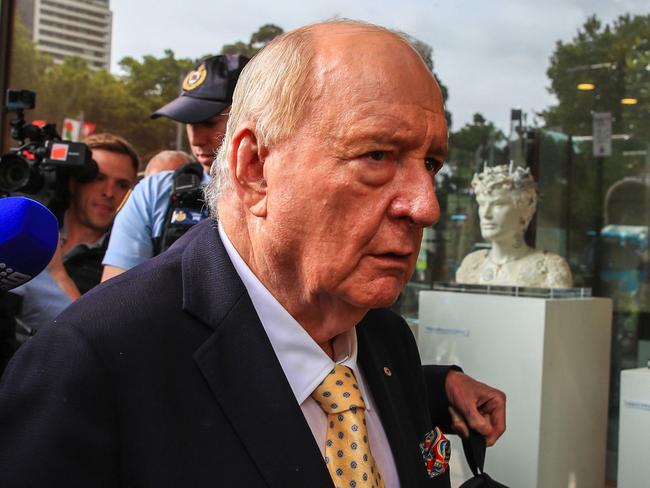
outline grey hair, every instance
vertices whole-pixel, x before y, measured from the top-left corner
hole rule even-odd
[[[318,86],[313,81],[313,60],[315,56],[314,39],[314,30],[323,25],[341,25],[387,33],[402,41],[420,57],[418,52],[406,37],[383,27],[361,21],[345,19],[334,19],[327,21],[308,25],[278,36],[259,52],[243,69],[233,94],[233,101],[223,142],[218,151],[210,172],[212,179],[205,189],[205,200],[214,219],[218,217],[218,202],[227,190],[231,188],[229,165],[233,148],[232,141],[234,131],[246,122],[254,122],[256,136],[260,144],[267,146],[281,142],[287,139],[304,119],[306,112]]]

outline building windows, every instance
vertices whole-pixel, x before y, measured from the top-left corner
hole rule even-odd
[[[110,69],[110,62],[112,31],[112,13],[110,9],[108,0],[85,1],[81,0],[22,0],[20,11],[23,22],[30,31],[38,49],[53,56],[56,62],[62,62],[65,56],[78,56],[86,60],[92,69]]]

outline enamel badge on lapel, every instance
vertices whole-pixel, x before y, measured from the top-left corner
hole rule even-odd
[[[448,469],[451,450],[450,441],[446,438],[437,426],[435,429],[427,433],[423,442],[419,444],[425,464],[428,476],[432,478],[444,474]]]

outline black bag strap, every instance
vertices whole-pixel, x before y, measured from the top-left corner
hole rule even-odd
[[[504,485],[494,480],[483,470],[484,466],[486,450],[485,440],[480,434],[475,431],[470,429],[470,436],[466,439],[462,439],[464,453],[468,464],[474,476],[462,484],[459,488],[509,488]]]
[[[474,476],[478,476],[481,473],[483,473],[486,449],[485,438],[475,431],[470,429],[470,433],[468,438],[463,438],[462,441],[464,453],[468,464]]]

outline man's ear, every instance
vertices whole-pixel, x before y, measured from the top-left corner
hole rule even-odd
[[[243,126],[238,130],[233,139],[233,145],[229,163],[232,183],[243,205],[254,215],[262,218],[266,216],[267,188],[264,172],[264,160],[268,152],[265,146],[260,144],[253,128],[249,126]]]

